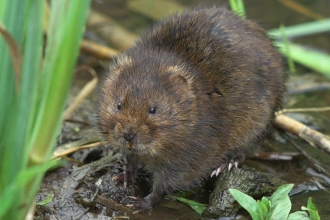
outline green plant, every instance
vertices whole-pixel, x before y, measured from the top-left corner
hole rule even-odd
[[[277,39],[274,43],[285,56],[289,57],[289,63],[292,68],[292,60],[319,72],[330,78],[330,55],[315,49],[314,50],[304,46],[290,42],[286,38],[290,38],[303,36],[317,34],[326,32],[330,30],[330,18],[326,19],[300,24],[288,27],[281,26],[280,28],[267,31],[268,35],[273,38]]]
[[[290,42],[286,44],[278,41],[279,42],[275,42],[275,44],[279,49],[281,52],[287,56],[290,56],[291,59],[301,64],[317,71],[323,74],[327,77],[330,78],[330,55],[314,50],[312,50],[306,47],[293,43]]]
[[[253,220],[320,220],[317,209],[311,198],[310,197],[308,201],[307,208],[303,206],[301,209],[304,211],[298,211],[290,214],[289,213],[291,209],[291,202],[288,194],[291,190],[294,184],[286,184],[279,187],[269,199],[263,197],[261,201],[259,200],[255,200],[251,197],[235,189],[231,189],[229,190],[232,195],[242,207],[248,211],[251,216]],[[308,212],[308,215],[305,211],[309,211]]]
[[[298,44],[293,43],[288,40],[288,37],[298,37],[304,35],[310,35],[325,32],[330,30],[330,19],[323,19],[325,20],[316,21],[308,23],[287,27],[282,26],[278,29],[271,30],[267,32],[270,37],[275,38],[281,39],[281,41],[277,40],[274,43],[284,55],[288,57],[288,61],[291,71],[293,66],[292,60],[296,62],[315,70],[323,74],[329,78],[330,76],[330,55],[319,51],[308,48]]]
[[[186,204],[187,204],[199,214],[201,215],[202,214],[204,210],[207,206],[206,204],[202,204],[197,202],[193,200],[191,200],[181,197],[173,196],[173,198],[174,198]]]
[[[246,16],[245,9],[244,5],[243,0],[230,0],[229,2],[232,10],[238,15],[245,18]]]
[[[293,26],[284,28],[281,24],[280,28],[267,31],[268,35],[272,38],[275,38],[274,44],[279,48],[280,52],[284,54],[288,59],[290,70],[294,70],[293,61],[301,64],[319,72],[330,78],[330,55],[316,50],[312,50],[308,48],[301,45],[292,43],[288,41],[288,38],[315,34],[322,33],[326,32],[330,30],[330,18],[326,19],[300,24]],[[246,17],[244,7],[243,0],[230,0],[230,5],[232,10],[237,14],[242,17]]]
[[[48,1],[42,0],[0,0],[0,97],[0,197],[0,219],[25,219],[29,210],[33,210],[34,204],[33,200],[44,173],[54,162],[48,161],[52,149],[60,129],[61,118],[78,53],[84,25],[87,16],[90,0],[50,0],[51,6],[50,20],[47,32],[47,41],[44,41],[43,32],[44,10]],[[43,54],[44,45],[46,45],[44,55]]]
[[[319,20],[295,25],[294,26],[286,27],[284,31],[287,38],[290,38],[303,36],[316,34],[325,33],[329,31],[330,31],[330,18],[326,18],[328,19]],[[281,39],[283,35],[281,29],[273,29],[268,31],[269,35],[275,38]]]

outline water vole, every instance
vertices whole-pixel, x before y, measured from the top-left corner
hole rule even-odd
[[[282,58],[264,32],[256,23],[239,17],[223,7],[214,7],[209,9],[201,8],[165,19],[156,25],[130,49],[116,59],[105,77],[99,91],[100,95],[98,110],[98,127],[110,145],[127,153],[130,159],[130,168],[133,173],[139,163],[143,164],[146,170],[153,173],[153,185],[152,192],[144,198],[137,201],[134,206],[140,211],[151,208],[164,194],[172,191],[185,189],[199,183],[202,178],[220,171],[228,164],[233,165],[242,158],[242,154],[254,146],[265,135],[274,116],[274,111],[280,108],[284,89],[285,73]]]

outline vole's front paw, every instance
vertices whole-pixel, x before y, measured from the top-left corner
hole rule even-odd
[[[128,207],[132,207],[136,210],[132,213],[135,214],[148,210],[149,210],[150,214],[152,210],[154,204],[152,203],[150,198],[148,198],[148,196],[143,198],[130,196],[133,200],[136,200],[131,204],[127,205]]]
[[[136,201],[132,204],[127,205],[128,207],[132,207],[136,210],[132,213],[136,214],[142,212],[146,210],[149,210],[149,215],[151,212],[153,207],[161,198],[162,197],[160,193],[151,193],[147,196],[143,198],[135,197],[129,197],[131,198]]]
[[[241,152],[237,152],[235,155],[235,157],[231,159],[226,163],[221,164],[220,166],[211,173],[211,177],[220,175],[218,174],[222,172],[223,172],[226,167],[228,166],[228,170],[230,171],[232,167],[236,167],[237,168],[239,164],[243,163],[245,159],[245,153]]]

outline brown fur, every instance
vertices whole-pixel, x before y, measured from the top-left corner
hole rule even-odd
[[[143,163],[146,169],[153,173],[153,188],[151,193],[135,205],[141,210],[152,207],[161,197],[164,192],[185,189],[199,182],[204,177],[210,175],[212,170],[226,162],[238,152],[244,152],[253,147],[265,134],[274,116],[274,111],[280,108],[284,90],[285,72],[282,58],[264,32],[256,23],[239,17],[226,9],[214,7],[210,9],[198,9],[192,12],[186,12],[181,15],[175,15],[159,23],[137,42],[136,46],[126,52],[116,60],[100,88],[100,98],[98,118],[99,127],[106,139],[112,146],[129,154],[133,161]],[[151,113],[151,107],[156,107],[156,113]],[[121,103],[120,109],[116,106]],[[126,135],[131,135],[129,140]]]

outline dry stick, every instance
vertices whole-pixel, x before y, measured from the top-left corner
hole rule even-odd
[[[116,49],[123,50],[127,49],[133,46],[134,46],[136,40],[137,40],[138,36],[130,32],[122,27],[110,18],[104,15],[93,10],[91,10],[87,21],[87,28],[92,29],[97,33],[106,41],[111,45],[115,45]]]
[[[64,120],[68,119],[73,112],[81,103],[94,89],[96,87],[98,80],[97,74],[96,74],[95,70],[90,67],[86,66],[82,66],[76,69],[77,72],[84,69],[87,69],[89,73],[93,76],[93,79],[88,82],[81,90],[67,109],[65,110],[64,115]]]
[[[286,113],[291,112],[317,112],[330,111],[330,107],[317,107],[313,108],[298,108],[284,109],[278,112],[278,114]]]
[[[81,124],[85,126],[91,126],[92,124],[92,123],[85,121],[78,120],[74,119],[72,119],[68,118],[70,119],[66,119],[63,121],[67,122]]]
[[[323,19],[324,19],[324,17],[318,14],[303,6],[296,2],[289,0],[280,0],[280,2],[281,2],[286,6],[306,16],[307,17],[318,20]]]
[[[147,218],[143,216],[138,213],[137,214],[133,214],[133,211],[129,208],[121,204],[115,202],[105,197],[105,196],[100,195],[96,197],[96,202],[102,205],[110,208],[116,210],[120,211],[124,213],[129,213],[128,219],[147,219]]]
[[[278,115],[277,115],[273,122],[275,126],[295,135],[301,138],[306,141],[311,145],[316,148],[321,150],[326,153],[330,154],[330,138],[327,136],[317,131],[312,129],[305,125],[289,117],[282,114]]]
[[[330,83],[324,82],[320,82],[322,83],[310,83],[299,86],[297,86],[291,89],[289,89],[287,93],[290,95],[296,95],[311,92],[325,90],[330,88]]]
[[[78,164],[76,165],[80,166],[84,165],[84,163],[78,160],[72,158],[66,155],[60,158],[62,158],[63,159],[69,161],[67,162]]]
[[[183,11],[184,7],[180,4],[174,1],[166,0],[168,1],[158,0],[152,0],[154,1],[146,0],[129,0],[128,3],[128,8],[131,10],[139,13],[154,20],[159,20],[164,17],[171,15],[174,13],[180,13]]]
[[[82,51],[90,53],[100,58],[105,59],[112,59],[117,56],[118,52],[117,50],[113,49],[103,45],[98,44],[94,42],[87,40],[83,40],[81,43],[81,47]]]
[[[249,157],[250,158],[255,158],[265,160],[282,160],[284,161],[291,160],[295,157],[297,157],[301,156],[301,153],[293,152],[285,152],[281,153],[277,152],[262,152],[258,153],[254,153],[253,156]]]
[[[61,158],[67,155],[82,149],[94,147],[98,147],[104,145],[104,142],[96,142],[94,143],[85,145],[76,147],[72,147],[72,148],[56,150],[51,158],[52,159],[56,159]]]
[[[3,37],[8,46],[9,50],[9,54],[10,54],[14,70],[15,76],[15,84],[16,92],[18,92],[20,87],[21,68],[22,66],[22,54],[20,48],[18,44],[11,34],[7,31],[5,27],[0,22],[0,33]]]

